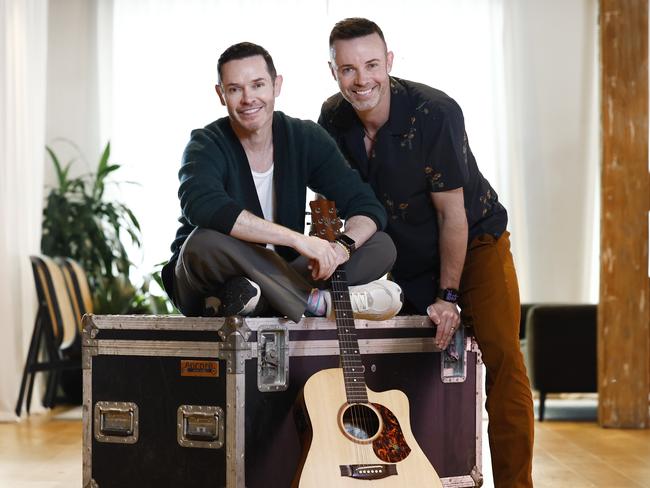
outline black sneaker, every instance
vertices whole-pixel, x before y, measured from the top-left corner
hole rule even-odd
[[[262,299],[260,287],[254,282],[242,276],[237,276],[226,281],[219,292],[216,297],[207,297],[205,301],[206,315],[211,316],[220,316],[224,317],[236,315],[248,316],[253,315],[259,315],[265,307],[265,300]]]

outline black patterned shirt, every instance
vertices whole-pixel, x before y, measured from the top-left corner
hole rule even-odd
[[[368,158],[365,147],[363,127],[352,107],[340,94],[334,95],[324,103],[318,122],[333,136],[351,166],[359,171],[363,179],[369,182],[388,213],[387,231],[397,246],[398,255],[392,274],[398,283],[423,276],[439,280],[439,257],[438,244],[439,234],[435,209],[429,192],[442,192],[463,187],[469,230],[469,241],[479,235],[487,233],[499,238],[507,226],[507,212],[498,200],[496,193],[480,172],[468,143],[462,111],[458,104],[443,92],[422,84],[390,77],[391,94],[389,119],[378,131],[372,152]]]

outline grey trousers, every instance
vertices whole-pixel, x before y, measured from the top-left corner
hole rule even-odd
[[[235,276],[245,276],[259,285],[263,296],[276,311],[296,322],[303,316],[310,291],[316,287],[322,288],[324,283],[314,282],[307,267],[309,260],[302,256],[289,263],[274,251],[253,243],[243,241],[210,229],[196,228],[183,244],[174,270],[173,301],[185,316],[199,316],[203,313],[205,298],[217,294],[224,282]],[[345,266],[349,285],[368,283],[381,277],[391,269],[396,257],[395,247],[389,236],[382,232],[377,232],[355,252]]]

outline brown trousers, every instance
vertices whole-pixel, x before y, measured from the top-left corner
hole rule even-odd
[[[509,488],[532,487],[532,461],[534,426],[532,395],[519,343],[520,305],[517,277],[510,249],[509,233],[505,232],[498,240],[490,235],[481,235],[474,239],[469,246],[461,280],[459,304],[463,323],[473,327],[487,369],[486,406],[489,418],[488,432],[492,462],[493,474],[496,488]]]

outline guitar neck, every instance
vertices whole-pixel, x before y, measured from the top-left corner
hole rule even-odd
[[[356,331],[345,269],[340,266],[331,277],[332,299],[335,312],[340,354],[348,403],[368,403],[367,393],[364,374],[364,369],[361,359]]]

